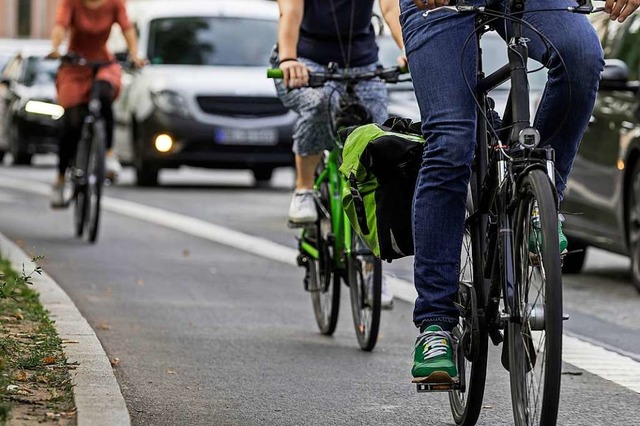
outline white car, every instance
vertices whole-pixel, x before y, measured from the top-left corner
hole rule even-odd
[[[278,9],[276,4],[262,0],[178,1],[131,2],[129,14],[139,33],[141,56],[149,59],[149,65],[142,69],[125,73],[123,93],[114,105],[116,121],[116,148],[123,161],[135,165],[138,185],[157,185],[159,169],[185,165],[218,168],[240,168],[251,169],[257,182],[268,182],[275,167],[292,166],[291,137],[296,115],[284,108],[277,97],[273,82],[265,77],[271,50],[277,39]],[[121,36],[115,31],[109,44],[116,53],[127,50]]]

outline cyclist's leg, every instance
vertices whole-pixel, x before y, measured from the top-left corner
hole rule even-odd
[[[474,15],[458,15],[446,10],[437,11],[425,19],[412,0],[401,0],[403,33],[412,77],[422,116],[422,127],[427,143],[416,189],[414,204],[415,267],[414,276],[418,296],[414,312],[414,322],[424,333],[418,338],[412,374],[416,377],[426,378],[435,372],[434,381],[444,381],[458,374],[453,360],[449,332],[457,325],[459,314],[454,302],[458,289],[459,267],[470,166],[473,157],[476,125],[476,110],[472,91],[468,89],[464,76],[474,85],[476,69],[476,45],[471,43],[466,51],[462,52],[463,45],[474,29]],[[482,0],[471,3],[484,4]],[[446,341],[446,348],[440,345]],[[444,334],[449,339],[441,339]]]
[[[94,89],[96,92],[93,96],[97,96],[100,100],[102,108],[101,109],[101,115],[105,123],[105,134],[106,138],[105,143],[106,150],[111,150],[113,146],[114,122],[113,103],[115,90],[109,81],[100,80],[95,83]]]
[[[286,88],[281,80],[275,80],[277,92],[284,106],[296,112],[299,117],[294,127],[293,140],[293,151],[296,157],[297,180],[296,187],[289,209],[289,222],[296,224],[304,224],[313,222],[318,218],[311,190],[313,186],[314,172],[323,151],[332,147],[332,136],[330,130],[330,117],[328,106],[331,91],[330,87],[318,88],[303,88],[291,90]],[[319,64],[300,58],[312,71],[319,71],[323,69]],[[277,66],[278,62],[277,52],[275,50],[271,59],[272,66]]]
[[[106,169],[107,177],[111,180],[115,180],[120,173],[122,168],[113,149],[113,133],[114,125],[112,104],[120,92],[122,76],[122,67],[118,64],[112,64],[100,69],[96,77],[96,84],[93,85],[93,89],[97,91],[97,94],[102,104],[102,109],[101,114],[104,120],[105,124],[106,142],[105,140],[106,152]]]
[[[539,130],[544,144],[550,144],[556,152],[557,189],[561,198],[566,185],[566,181],[580,142],[586,130],[595,102],[600,75],[604,67],[603,53],[596,31],[586,17],[582,15],[559,12],[526,13],[523,17],[554,44],[560,54],[550,49],[532,29],[525,29],[525,35],[529,40],[529,55],[549,68],[547,85],[536,115],[535,124]],[[528,0],[526,10],[545,9],[565,9],[569,6],[576,6],[573,0]],[[498,24],[497,29],[503,28]]]
[[[58,154],[58,175],[52,189],[50,200],[51,207],[56,208],[60,208],[65,206],[64,191],[66,170],[71,164],[75,156],[82,129],[82,124],[85,108],[82,104],[71,108],[67,108],[63,117],[63,127],[59,141]]]

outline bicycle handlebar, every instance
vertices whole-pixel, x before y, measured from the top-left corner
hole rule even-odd
[[[395,67],[379,68],[373,71],[368,71],[356,73],[346,72],[310,72],[308,87],[319,87],[330,81],[335,81],[352,83],[379,78],[387,83],[397,83],[410,80],[401,79],[400,76],[404,74],[408,74],[408,68],[396,66]],[[267,78],[276,79],[280,79],[284,78],[284,73],[282,69],[276,68],[267,69]]]

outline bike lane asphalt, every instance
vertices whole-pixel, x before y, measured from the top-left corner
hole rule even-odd
[[[242,424],[259,422],[271,424],[407,424],[420,420],[427,424],[451,424],[446,395],[418,395],[408,381],[414,330],[411,324],[411,305],[397,302],[395,311],[384,314],[380,343],[373,355],[358,351],[350,319],[345,291],[339,329],[334,339],[317,335],[308,296],[301,290],[301,270],[141,221],[106,213],[100,243],[92,247],[71,237],[71,213],[49,213],[44,198],[8,190],[9,202],[3,202],[0,230],[15,240],[22,240],[28,249],[48,257],[44,268],[62,284],[95,329],[110,357],[121,360],[115,370],[135,424]],[[634,424],[640,410],[638,394],[570,366],[566,366],[560,424]],[[498,352],[492,350],[485,408],[480,424],[492,425],[511,424],[508,377],[499,365]]]

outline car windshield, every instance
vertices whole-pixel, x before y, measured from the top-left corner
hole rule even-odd
[[[26,86],[32,86],[38,84],[54,84],[56,75],[58,68],[58,63],[59,62],[38,57],[32,57],[27,59],[25,66],[24,77],[23,81]]]
[[[482,38],[483,60],[484,70],[487,75],[504,65],[508,62],[506,44],[496,33],[489,33]],[[396,65],[397,59],[400,55],[400,51],[392,38],[387,36],[383,36],[378,38],[377,42],[379,47],[379,60],[382,65],[386,67]],[[543,66],[535,60],[529,59],[529,70],[539,70],[529,74],[529,82],[532,91],[539,91],[543,90],[547,79],[547,74],[545,69],[539,69]],[[510,86],[510,82],[506,82],[497,88],[499,90],[509,90]]]
[[[266,66],[272,46],[277,37],[277,21],[246,18],[217,18],[199,17],[183,18],[159,18],[150,23],[149,50],[148,56],[152,64],[191,65],[246,66]]]

